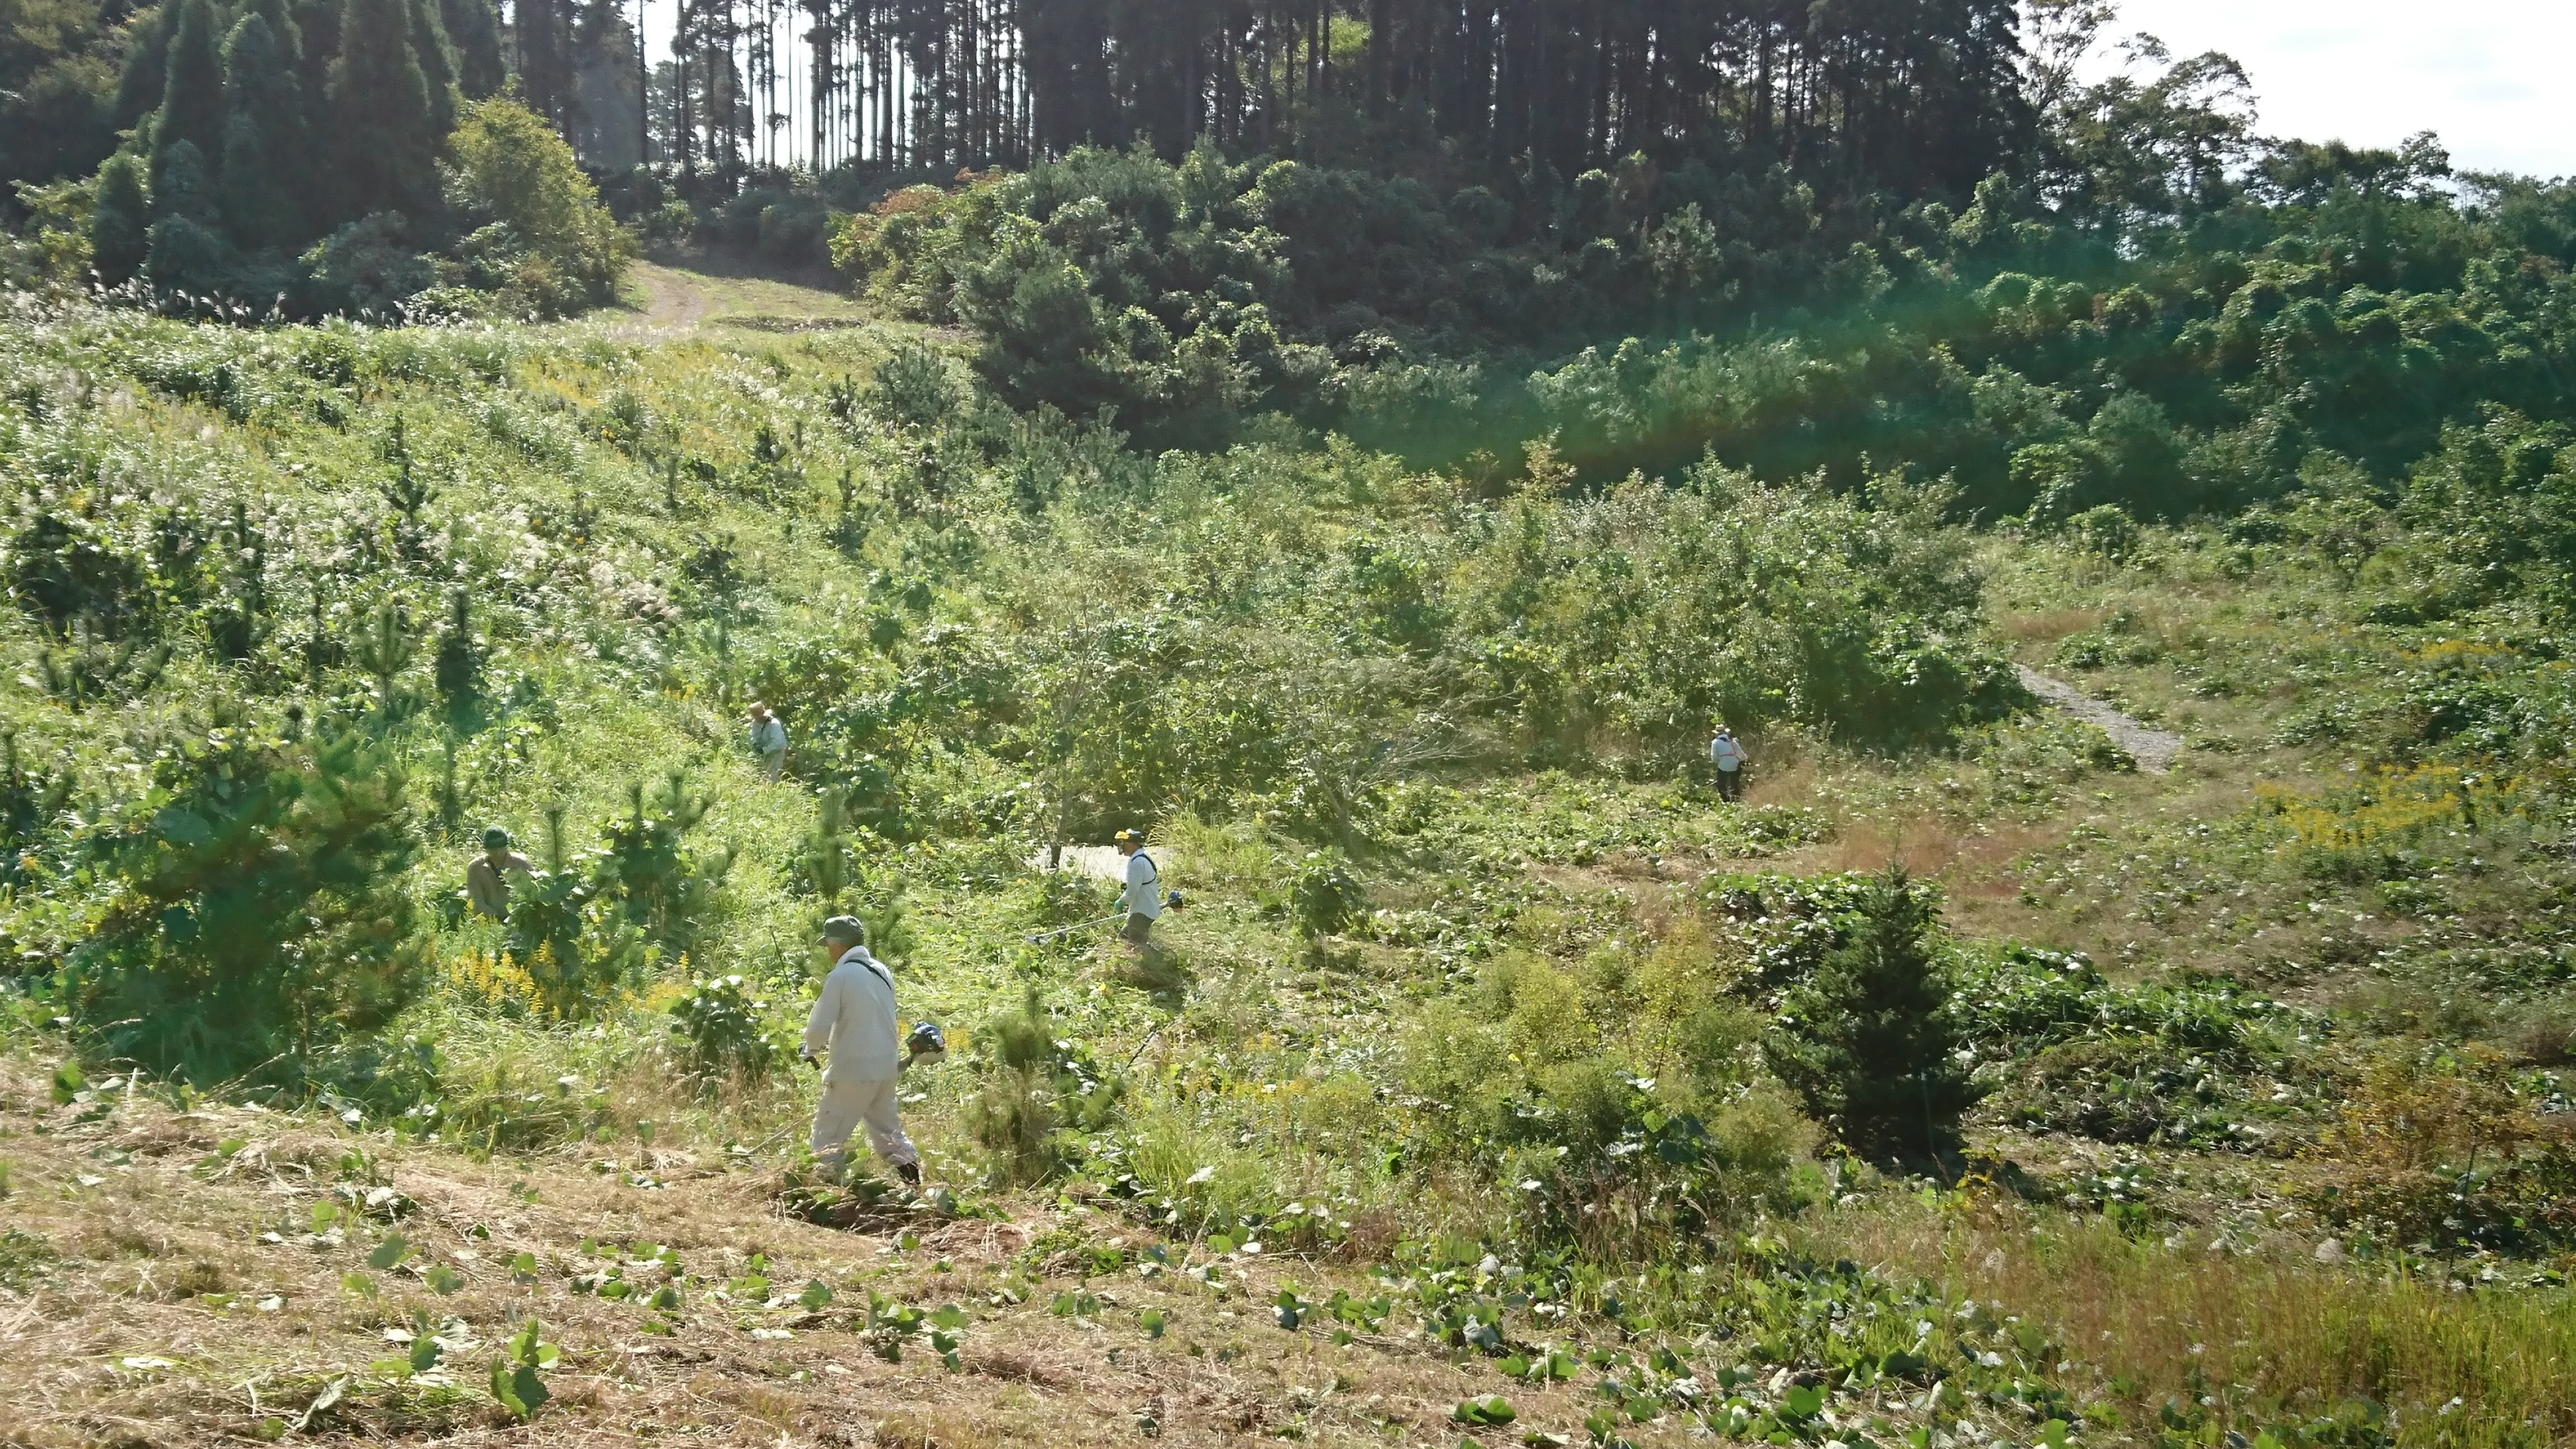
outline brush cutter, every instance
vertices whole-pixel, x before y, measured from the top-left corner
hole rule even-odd
[[[1114,922],[1123,921],[1126,913],[1122,912],[1046,931],[1026,934],[1024,940],[1029,944],[1037,944],[1076,932]]]
[[[1043,932],[1024,935],[1025,942],[1033,945],[1106,924],[1124,921],[1128,913],[1123,911]],[[1179,891],[1167,893],[1165,904],[1167,909],[1180,909],[1184,902]]]

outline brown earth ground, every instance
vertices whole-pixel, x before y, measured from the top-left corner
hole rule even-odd
[[[1463,1399],[1508,1388],[1520,1422],[1469,1441],[1519,1444],[1534,1430],[1581,1436],[1586,1405],[1570,1390],[1507,1385],[1488,1367],[1410,1337],[1363,1335],[1339,1345],[1329,1325],[1282,1331],[1271,1306],[1283,1282],[1310,1298],[1372,1285],[1353,1269],[1167,1246],[1170,1268],[1117,1265],[1097,1276],[1095,1249],[1124,1248],[1131,1264],[1154,1240],[1078,1199],[1003,1201],[1008,1220],[923,1216],[871,1232],[836,1231],[787,1214],[776,1167],[737,1158],[729,1169],[626,1142],[614,1166],[565,1154],[513,1166],[233,1105],[177,1111],[147,1095],[105,1089],[90,1103],[56,1106],[38,1070],[23,1060],[0,1066],[0,1137],[10,1164],[0,1240],[0,1442],[16,1446],[167,1446],[259,1442],[285,1437],[558,1445],[677,1441],[771,1445],[1226,1443],[1283,1436],[1319,1443],[1459,1443],[1450,1412]],[[543,1376],[552,1395],[531,1424],[517,1424],[489,1394],[489,1368],[518,1324],[533,1317],[563,1355]],[[684,1276],[681,1305],[658,1313],[642,1304],[671,1269],[628,1265],[637,1295],[621,1302],[574,1286],[638,1243],[668,1246]],[[867,1323],[872,1294],[883,1312],[957,1304],[968,1316],[952,1371],[920,1331],[893,1346]],[[402,1337],[423,1328],[449,1345],[436,1369],[406,1378]],[[366,1261],[397,1233],[413,1254],[389,1271]],[[1641,1446],[1681,1439],[1670,1423],[1631,1430]],[[745,1282],[754,1255],[767,1258],[768,1294]],[[371,1212],[363,1206],[371,1182],[400,1194]],[[317,1202],[343,1208],[327,1231],[314,1232]],[[818,1311],[797,1300],[816,1281],[832,1293]],[[1216,1286],[1190,1274],[1213,1260]]]

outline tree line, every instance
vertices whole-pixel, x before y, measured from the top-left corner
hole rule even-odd
[[[93,266],[111,284],[149,268],[166,281],[212,278],[226,251],[291,253],[371,214],[426,219],[441,206],[438,150],[457,123],[459,104],[494,94],[505,81],[497,26],[485,0],[250,1],[234,14],[207,0],[182,0],[168,12],[135,23],[169,32],[157,49],[143,36],[130,52],[120,95],[156,97],[100,171],[92,226]]]
[[[1147,145],[1172,157],[1205,140],[1231,152],[1333,156],[1444,146],[1471,164],[1575,174],[1637,150],[1723,149],[1826,174],[1962,189],[2028,147],[2034,114],[2023,93],[2016,0],[1946,0],[1906,7],[1817,10],[1785,0],[1620,0],[1604,5],[1531,0],[1234,0],[1218,4],[1064,0],[799,0],[805,95],[779,91],[778,0],[684,0],[674,59],[659,78],[658,149],[682,171],[742,175],[752,158],[776,158],[790,105],[802,105],[808,158],[941,175],[960,167],[1018,166],[1081,146]]]
[[[58,63],[6,97],[33,125],[0,130],[15,177],[15,202],[30,216],[21,236],[0,235],[0,276],[19,284],[132,286],[159,306],[234,316],[394,315],[400,310],[509,315],[556,314],[605,301],[635,243],[608,215],[558,128],[620,123],[575,84],[541,116],[511,98],[524,70],[520,42],[486,0],[172,0],[114,25],[120,63],[111,91],[100,68]],[[97,83],[86,113],[63,88],[84,74]],[[632,139],[641,113],[630,103],[621,130]]]
[[[1170,155],[1205,137],[1230,150],[1308,152],[1344,147],[1370,132],[1436,140],[1489,165],[1547,166],[1569,175],[1641,149],[1651,154],[1714,144],[1809,169],[1934,185],[1969,185],[2029,141],[2031,113],[2020,91],[2019,6],[2012,0],[1944,0],[1905,6],[1811,6],[1786,0],[1384,0],[1131,6],[1095,1],[1030,9],[1031,143],[1041,152],[1145,140]]]
[[[1018,166],[1080,146],[1146,144],[1171,157],[1206,139],[1229,151],[1339,160],[1440,150],[1471,166],[1575,174],[1633,152],[1714,154],[1912,191],[1958,190],[2028,154],[2036,132],[2024,74],[2019,0],[1937,0],[1901,7],[1814,7],[1782,0],[1224,0],[1217,4],[1087,0],[680,0],[671,53],[647,74],[621,0],[368,0],[354,27],[379,66],[392,65],[398,37],[422,71],[433,121],[441,80],[470,100],[512,85],[598,171],[664,165],[700,194],[730,195],[774,167],[946,175],[961,167]],[[403,167],[418,147],[331,113],[353,0],[210,3],[180,55],[186,0],[17,0],[27,18],[0,40],[0,180],[41,183],[87,174],[160,109],[174,65],[207,95],[222,91],[226,48],[243,17],[258,10],[267,36],[243,60],[286,78],[259,104],[300,106],[304,131],[331,135],[344,152],[294,158],[322,165],[365,153],[364,172]],[[207,167],[220,170],[225,102],[180,115]]]

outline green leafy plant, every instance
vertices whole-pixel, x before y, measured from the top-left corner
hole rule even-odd
[[[515,1418],[524,1422],[532,1419],[550,1396],[542,1374],[560,1358],[559,1346],[543,1341],[540,1322],[530,1317],[508,1341],[491,1366],[488,1380],[491,1397]]]
[[[1307,852],[1291,869],[1286,886],[1286,907],[1291,924],[1309,950],[1316,949],[1325,937],[1343,929],[1365,906],[1365,896],[1344,855],[1337,849]]]
[[[737,1075],[747,1080],[760,1080],[776,1063],[779,1053],[765,1023],[770,1003],[755,996],[749,982],[739,974],[692,979],[687,994],[671,1005],[672,1031],[686,1040],[690,1062],[701,1072]]]

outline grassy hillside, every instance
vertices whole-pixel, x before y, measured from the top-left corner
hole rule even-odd
[[[1892,474],[1840,493],[1703,465],[1663,482],[1583,486],[1541,445],[1505,475],[1434,475],[1270,419],[1225,453],[1140,455],[1107,433],[981,401],[942,336],[898,324],[224,329],[20,300],[0,324],[10,738],[0,916],[14,964],[0,1150],[0,1390],[13,1443],[210,1442],[310,1433],[560,1442],[713,1434],[795,1443],[1175,1442],[1676,1443],[1711,1432],[1764,1441],[2551,1445],[2576,1440],[2576,1133],[2571,1133],[2565,654],[2551,559],[2499,497],[2566,468],[2536,434],[2457,431],[2401,492],[2319,485],[2226,522],[2141,528],[2107,512],[2046,536],[1960,527],[1948,495]],[[906,1087],[933,1191],[818,1185],[797,1150],[816,1085],[786,1048],[812,991],[814,923],[837,908],[870,918],[913,1016],[947,1025],[955,1051]],[[1146,826],[1186,903],[1141,957],[1095,934],[1025,938],[1106,912],[1109,886],[1046,856]],[[496,822],[539,860],[513,929],[476,921],[456,901],[475,836]],[[2184,741],[2163,774],[2016,680],[2020,663]],[[761,784],[739,722],[753,698],[778,706],[795,746],[787,778]],[[1717,720],[1746,734],[1756,770],[1738,807],[1696,765]],[[1886,989],[1931,990],[1938,1008],[1890,1023]]]

